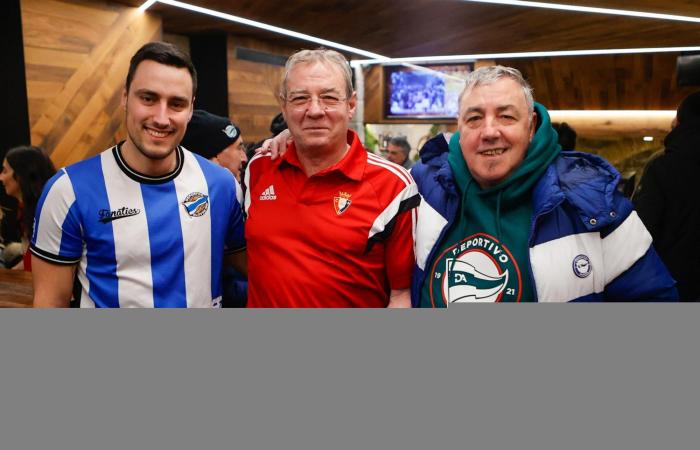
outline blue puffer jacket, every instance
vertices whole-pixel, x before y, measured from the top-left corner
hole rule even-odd
[[[616,189],[620,177],[617,171],[606,161],[594,155],[578,152],[562,152],[547,169],[533,189],[533,215],[530,226],[529,243],[529,273],[539,302],[594,301],[671,300],[678,298],[675,283],[652,246],[652,239],[631,205]],[[413,275],[412,302],[414,307],[418,306],[425,275],[425,268],[433,265],[440,242],[454,221],[459,210],[461,196],[448,161],[448,142],[442,134],[426,143],[421,152],[421,162],[414,166],[412,173],[422,198],[419,209],[416,236],[416,264]],[[582,259],[589,265],[583,272],[576,264]]]

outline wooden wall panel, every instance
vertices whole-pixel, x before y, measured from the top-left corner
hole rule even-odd
[[[130,58],[144,43],[160,39],[162,34],[161,18],[149,13],[141,13],[136,9],[104,2],[37,0],[24,0],[22,4],[23,32],[26,59],[26,71],[32,144],[46,148],[56,165],[62,167],[98,153],[126,136],[123,127],[124,112],[119,104]]]
[[[682,98],[698,89],[692,87],[678,88],[676,81],[676,53],[594,56],[498,60],[497,63],[518,68],[533,86],[535,99],[551,109],[619,110],[624,109],[655,110],[674,110]]]
[[[363,68],[364,76],[364,119],[365,123],[383,123],[383,93],[384,89],[383,68],[380,64]]]
[[[229,35],[227,50],[228,70],[229,116],[241,128],[243,137],[246,142],[255,142],[270,136],[269,126],[272,120],[281,110],[277,98],[283,67],[274,65],[236,59],[236,48],[241,47],[281,56],[289,56],[297,50],[292,48],[277,45],[255,39]]]
[[[477,61],[476,66],[499,64],[518,68],[533,86],[535,99],[551,110],[675,110],[682,99],[690,93],[697,91],[699,87],[678,87],[676,80],[676,58],[679,54],[671,53],[646,54],[516,59],[492,61]],[[567,121],[585,136],[590,138],[637,137],[647,135],[660,137],[669,131],[670,120],[658,120],[649,117],[636,119],[596,121],[587,120]],[[365,121],[369,123],[416,123],[408,120],[388,121],[382,118],[382,104],[383,78],[380,66],[365,67]]]

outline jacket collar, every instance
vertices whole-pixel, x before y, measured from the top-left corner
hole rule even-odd
[[[565,151],[549,166],[533,190],[533,205],[535,216],[550,210],[565,200],[573,206],[582,222],[590,230],[599,229],[612,223],[618,212],[614,210],[614,195],[621,176],[612,165],[598,156],[586,153]]]
[[[455,181],[454,175],[448,162],[449,146],[448,138],[445,134],[440,134],[435,137],[427,141],[420,150],[421,162],[427,166],[432,167],[436,170],[435,174],[436,180],[448,194],[459,196],[458,191]]]

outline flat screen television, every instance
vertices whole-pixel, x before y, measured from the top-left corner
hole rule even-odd
[[[420,66],[408,65],[384,66],[384,119],[455,119],[458,114],[458,97],[464,86],[464,80],[467,74],[473,70],[473,63],[461,63],[457,64],[423,65]]]

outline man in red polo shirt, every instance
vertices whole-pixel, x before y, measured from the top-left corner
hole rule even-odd
[[[287,63],[281,90],[282,109],[293,140],[282,157],[272,160],[269,155],[258,155],[249,163],[245,178],[246,233],[249,274],[249,307],[410,307],[410,278],[414,259],[413,244],[414,212],[420,200],[414,182],[406,170],[367,152],[349,125],[356,106],[356,95],[352,88],[350,69],[343,55],[331,50],[303,50],[291,56]]]

